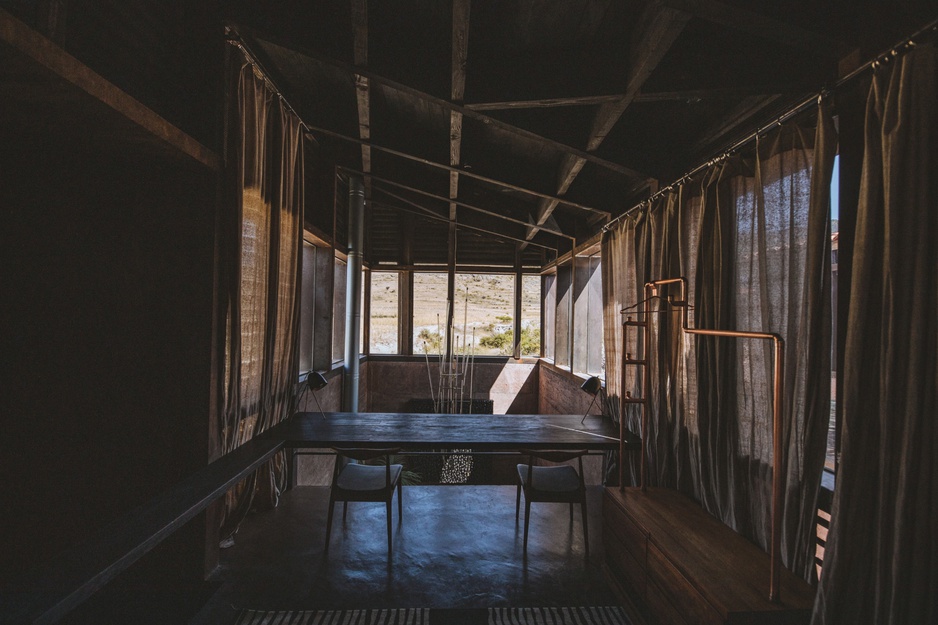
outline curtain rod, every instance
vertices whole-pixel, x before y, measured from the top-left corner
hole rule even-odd
[[[311,132],[310,126],[306,123],[272,80],[260,61],[256,57],[247,47],[239,34],[229,28],[226,34],[226,39],[227,43],[237,48],[244,54],[247,61],[261,76],[267,86],[279,99],[290,112],[296,117],[300,124],[306,131],[307,136],[318,146],[319,142]]]
[[[617,222],[641,209],[663,194],[667,193],[684,184],[701,171],[725,159],[743,146],[759,137],[772,128],[779,126],[796,115],[806,110],[815,102],[820,103],[822,99],[870,69],[874,71],[894,58],[905,53],[917,44],[916,40],[938,30],[938,18],[846,75],[836,81],[829,87],[823,88],[817,93],[798,103],[774,120],[734,143],[719,154],[689,171],[676,180],[605,224],[600,231],[604,233],[611,229]]]

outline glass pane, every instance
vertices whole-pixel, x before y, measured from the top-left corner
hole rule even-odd
[[[521,356],[539,356],[541,340],[541,277],[537,275],[523,275],[522,283]]]
[[[398,338],[399,274],[392,272],[371,272],[370,353],[389,354],[398,353]]]
[[[837,359],[837,344],[838,262],[839,236],[839,155],[836,155],[831,183],[831,270],[832,274],[831,279],[832,291],[831,295],[832,341],[831,399],[830,406],[829,428],[825,462],[825,468],[833,471],[836,467],[836,441]]]
[[[543,283],[543,291],[542,304],[544,311],[544,356],[554,361],[556,352],[555,350],[556,334],[555,330],[556,324],[556,305],[557,284],[556,275],[547,275],[542,277]]]
[[[511,275],[485,274],[456,274],[455,279],[456,291],[455,295],[456,303],[454,326],[457,353],[474,353],[478,355],[512,355],[514,346],[513,331],[513,310],[515,277]]]
[[[571,367],[570,339],[571,335],[570,319],[573,306],[573,266],[566,266],[558,267],[556,275],[555,340],[555,365]]]
[[[299,332],[300,336],[300,344],[299,367],[300,373],[312,369],[313,355],[313,326],[315,313],[316,281],[316,273],[315,268],[317,248],[304,242],[303,246],[302,261],[301,301],[300,305],[301,311]]]
[[[602,376],[605,370],[604,344],[603,337],[602,282],[601,258],[598,253],[589,258],[589,271],[590,275],[587,290],[588,304],[587,327],[588,340],[587,373]]]
[[[431,354],[442,354],[445,349],[444,341],[447,310],[447,275],[443,273],[415,273],[413,277],[414,281],[413,306],[413,351],[414,355]]]
[[[346,312],[346,298],[347,286],[346,282],[347,266],[345,261],[336,258],[334,269],[333,312],[333,342],[332,357],[334,362],[344,360]]]

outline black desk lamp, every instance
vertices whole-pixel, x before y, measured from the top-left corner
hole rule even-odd
[[[589,412],[594,404],[599,393],[602,389],[601,381],[599,377],[595,376],[592,376],[586,380],[581,387],[582,390],[593,395],[593,398],[581,422],[581,425],[585,420],[588,415],[589,417]]]
[[[316,391],[323,389],[328,385],[328,382],[324,376],[318,371],[311,370],[307,374],[305,382],[305,389],[311,391],[319,409],[322,417],[325,418],[324,412],[316,394]]]

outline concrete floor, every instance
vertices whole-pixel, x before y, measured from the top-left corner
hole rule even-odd
[[[399,526],[394,502],[393,556],[388,560],[384,504],[350,503],[347,523],[342,524],[341,505],[337,505],[330,551],[324,555],[324,532],[328,494],[326,487],[298,487],[285,494],[278,509],[252,515],[243,523],[234,547],[222,551],[222,565],[212,580],[222,585],[190,624],[230,623],[238,608],[274,610],[400,607],[455,608],[597,605],[615,605],[617,601],[602,577],[601,488],[589,487],[590,559],[585,561],[579,510],[575,510],[572,523],[565,504],[533,504],[527,559],[522,557],[523,517],[518,526],[514,525],[515,488],[511,486],[404,486],[404,520]]]

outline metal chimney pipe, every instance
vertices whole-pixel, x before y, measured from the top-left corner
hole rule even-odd
[[[363,181],[360,176],[349,176],[349,226],[347,274],[345,351],[344,373],[345,379],[342,407],[344,411],[357,413],[359,404],[360,358],[361,298],[361,287],[363,254],[362,250],[363,240],[365,196]]]

